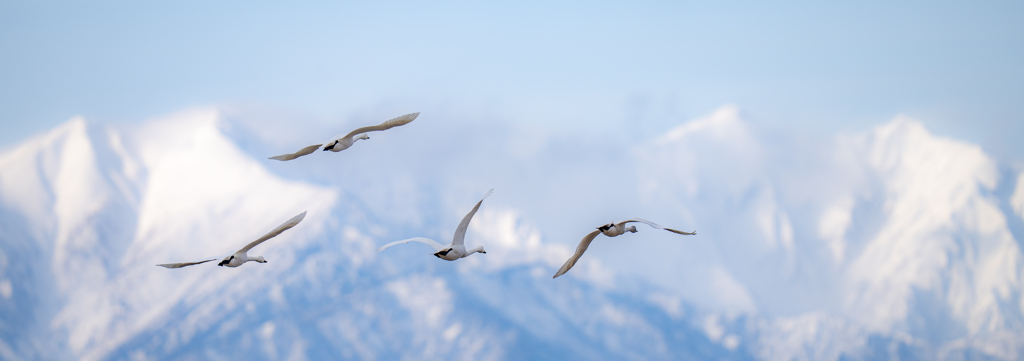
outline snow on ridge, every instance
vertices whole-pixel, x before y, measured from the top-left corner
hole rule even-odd
[[[687,137],[697,134],[723,139],[749,136],[746,129],[746,124],[741,120],[739,107],[732,105],[725,105],[717,109],[711,114],[705,117],[684,123],[670,130],[664,135],[655,140],[656,143],[663,144],[678,141]]]
[[[826,312],[870,333],[898,334],[935,345],[955,339],[1024,330],[1024,303],[1021,299],[1024,258],[1007,226],[1005,217],[992,193],[999,183],[999,166],[979,146],[932,135],[920,122],[903,116],[858,135],[840,135],[820,149],[797,149],[820,157],[775,152],[781,139],[768,139],[752,132],[732,108],[723,108],[704,118],[683,124],[638,150],[640,189],[649,205],[672,210],[699,230],[702,242],[687,243],[687,251],[703,255],[691,258],[685,253],[675,255],[690,265],[684,273],[706,273],[720,263],[724,272],[737,279],[759,311],[750,314],[779,319]],[[699,298],[715,294],[701,288],[701,282],[690,280],[687,286],[700,292],[683,292],[691,302],[702,303]],[[807,163],[806,169],[795,169],[803,179],[793,177],[791,164]],[[1010,201],[1015,207],[1024,197],[1020,186]],[[836,336],[857,343],[858,335]],[[826,188],[812,182],[829,182]],[[791,173],[772,172],[774,167]]]
[[[647,209],[657,214],[675,214],[678,223],[697,230],[697,236],[672,242],[673,251],[653,255],[652,263],[673,265],[671,273],[661,284],[677,283],[676,291],[682,293],[690,302],[726,312],[773,312],[775,301],[765,299],[757,294],[777,293],[777,279],[765,279],[766,271],[752,266],[791,267],[796,238],[791,217],[779,203],[778,192],[767,173],[775,160],[765,152],[772,145],[760,138],[741,117],[736,106],[723,106],[709,115],[677,126],[665,135],[635,149],[636,169],[640,195]],[[658,221],[664,225],[672,219]]]
[[[227,281],[261,276],[273,271],[263,269],[236,274],[218,269],[189,270],[175,273],[152,266],[156,263],[198,259],[231,252],[304,209],[311,212],[302,225],[259,248],[271,262],[286,265],[294,261],[293,248],[281,246],[281,242],[295,243],[316,233],[337,198],[337,191],[279,179],[236,148],[221,132],[222,118],[216,110],[199,110],[175,114],[122,133],[107,127],[95,127],[78,117],[0,157],[0,191],[7,202],[16,202],[24,196],[28,204],[46,204],[41,195],[52,194],[52,207],[24,212],[32,222],[54,222],[54,235],[36,239],[53,241],[53,263],[61,297],[68,300],[53,319],[52,328],[67,333],[68,346],[83,359],[100,359],[139,332],[165,321],[176,304],[199,302],[194,295],[220,292]],[[258,289],[227,284],[226,288],[245,295]],[[15,181],[39,173],[44,180],[28,177],[35,190]],[[213,302],[214,309],[235,307],[222,300]]]
[[[26,141],[2,157],[4,166],[0,170],[0,193],[6,204],[24,217],[24,234],[34,241],[31,248],[13,247],[8,249],[19,253],[15,257],[33,257],[24,261],[33,265],[35,273],[52,275],[53,279],[36,279],[37,285],[15,285],[15,289],[27,291],[29,297],[43,297],[57,302],[62,299],[75,299],[83,290],[83,285],[96,285],[107,281],[121,270],[113,259],[120,257],[130,241],[130,228],[119,224],[133,221],[134,195],[136,190],[130,183],[135,175],[117,172],[123,167],[131,168],[131,162],[121,148],[119,134],[110,127],[90,124],[81,117],[75,117],[50,131]],[[68,338],[67,345],[74,349],[82,348],[81,338]],[[53,356],[54,350],[36,350],[31,353]],[[14,282],[33,282],[33,280],[19,279]],[[59,323],[59,316],[55,316],[54,325]],[[54,289],[47,288],[52,281]],[[91,332],[88,325],[84,332]]]
[[[118,168],[130,169],[133,165],[130,157],[122,150],[118,132],[110,127],[90,124],[83,118],[75,117],[48,132],[32,138],[0,157],[0,189],[5,205],[19,211],[25,216],[37,240],[53,240],[37,245],[52,256],[51,262],[55,274],[78,277],[104,278],[113,269],[99,260],[110,255],[118,255],[127,243],[115,233],[115,239],[100,240],[95,227],[108,227],[113,221],[109,216],[133,218],[127,215],[134,206],[135,189],[129,184],[136,174],[122,174]],[[77,281],[67,279],[57,285],[65,289]]]
[[[1010,201],[1012,209],[1016,212],[1016,215],[1022,219],[1024,219],[1024,172],[1021,172],[1017,177],[1016,184],[1014,187],[1015,191],[1011,196]]]
[[[81,139],[87,127],[86,121],[80,117],[75,117],[47,132],[33,137],[0,154],[0,192],[5,195],[2,200],[5,206],[12,208],[27,216],[29,221],[40,222],[29,228],[38,229],[46,229],[55,233],[56,223],[51,215],[56,197],[48,181],[55,177],[61,166],[57,152],[61,151],[69,138]]]
[[[659,180],[670,179],[678,182],[671,187],[682,187],[690,198],[701,192],[737,193],[750,186],[756,176],[764,170],[760,165],[763,146],[746,123],[740,117],[738,108],[734,106],[723,106],[708,116],[684,123],[667,132],[664,136],[654,139],[651,143],[636,150],[637,156],[651,163],[646,167],[660,167],[664,172],[669,173],[666,177],[644,177],[640,186],[646,196],[655,197],[652,193]],[[698,149],[705,152],[697,153]]]
[[[910,315],[914,297],[933,298],[949,307],[952,319],[966,327],[967,334],[1021,327],[1020,311],[1000,305],[1000,299],[1019,297],[1024,275],[1024,258],[1007,227],[1005,217],[991,193],[997,185],[999,177],[997,164],[976,145],[933,136],[918,122],[899,116],[894,122],[879,127],[868,135],[865,143],[869,166],[883,187],[877,196],[884,197],[882,208],[874,210],[885,214],[885,222],[850,264],[849,277],[854,287],[847,300],[850,310],[866,323],[879,330],[890,329]],[[926,327],[948,327],[952,325],[935,324]]]
[[[834,142],[841,164],[813,169],[825,173],[849,167],[850,180],[812,190],[814,197],[795,197],[772,167],[788,160],[771,153],[774,140],[762,138],[740,119],[736,107],[724,107],[710,116],[683,125],[636,151],[641,202],[651,213],[677,215],[651,220],[697,228],[699,236],[680,240],[644,228],[642,242],[666,247],[650,260],[669,272],[668,278],[691,291],[661,290],[640,297],[678,325],[695,320],[715,344],[766,359],[831,359],[863,356],[877,334],[895,343],[947,349],[952,358],[960,350],[982,350],[996,357],[1016,359],[1024,302],[1020,298],[1023,260],[992,193],[999,180],[997,165],[976,146],[931,135],[921,123],[901,117],[865,133]],[[79,219],[99,235],[123,233],[128,246],[119,253],[92,254],[112,271],[102,277],[85,277],[63,295],[72,299],[54,322],[55,329],[67,332],[77,356],[86,359],[116,358],[125,343],[164,327],[159,336],[170,345],[187,345],[213,332],[292,337],[296,345],[309,345],[285,319],[260,320],[255,330],[245,330],[246,303],[216,296],[218,292],[267,293],[275,305],[286,305],[279,282],[315,279],[316,264],[345,261],[345,271],[360,275],[362,265],[375,259],[371,246],[392,235],[389,224],[360,224],[335,216],[343,187],[318,186],[277,176],[225,134],[225,119],[215,108],[178,113],[126,130],[106,131],[78,119],[59,128],[72,154],[97,172],[68,172],[66,190],[101,189],[62,206],[72,210],[114,199],[116,204],[98,211],[107,219],[133,213],[132,226],[101,229],[92,217]],[[466,243],[485,244],[490,254],[446,265],[486,283],[487,276],[524,267],[531,278],[550,282],[550,275],[571,253],[571,246],[546,242],[544,232],[526,221],[533,215],[488,201],[473,220]],[[385,279],[381,291],[419,321],[411,333],[421,347],[440,357],[448,353],[429,345],[475,335],[474,356],[501,358],[512,337],[480,321],[438,321],[452,310],[434,304],[466,298],[452,281],[432,276]],[[640,332],[654,344],[653,355],[671,356],[672,331],[627,303],[603,303],[593,309],[604,320],[600,327],[585,323],[589,337],[602,337],[612,355],[644,357],[611,343],[631,339],[615,332]],[[152,267],[153,259],[170,262],[223,254],[307,207],[311,214],[303,224],[260,248],[275,268],[233,270],[189,268],[176,272]],[[551,288],[563,291],[579,278],[600,292],[630,287],[593,253]],[[318,327],[342,332],[359,310],[323,321]],[[23,164],[8,153],[0,155],[0,194],[7,201],[6,164]],[[1020,176],[1010,207],[1019,213],[1024,206],[1024,176]],[[296,248],[317,247],[327,253],[305,259],[311,264],[299,265]],[[721,302],[725,311],[694,313],[687,308],[695,302],[704,306]],[[359,356],[385,357],[368,345],[359,345]],[[464,214],[462,201],[450,207],[455,218]],[[336,232],[328,242],[315,238],[326,229]],[[343,252],[364,252],[366,257],[347,259]],[[267,339],[268,354],[282,354]],[[946,329],[943,334],[929,334],[927,329]],[[421,190],[411,182],[406,193]]]

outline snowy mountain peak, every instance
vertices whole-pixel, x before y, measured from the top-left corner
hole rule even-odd
[[[1005,289],[1020,289],[1024,271],[1020,249],[1006,225],[1006,216],[999,207],[1000,200],[991,195],[999,179],[998,166],[978,146],[934,136],[919,123],[901,117],[892,123],[876,128],[867,139],[864,150],[869,156],[867,160],[878,189],[864,192],[871,195],[861,201],[876,204],[870,211],[885,214],[876,233],[865,238],[866,243],[851,263],[848,275],[855,287],[848,300],[849,307],[862,315],[864,321],[879,329],[889,329],[896,322],[915,312],[913,306],[931,297],[952,311],[949,323],[929,324],[934,318],[920,326],[907,325],[915,333],[935,328],[951,329],[957,323],[968,333],[1018,327],[1020,311],[999,301],[1006,298],[1019,299],[1019,295],[1009,295]],[[1008,319],[1008,312],[1018,315]],[[979,268],[989,270],[978,274]],[[958,332],[948,331],[949,336]]]
[[[75,118],[0,155],[0,357],[33,359],[212,358],[235,356],[385,359],[427,357],[443,358],[790,359],[954,358],[977,354],[1009,360],[1023,354],[1024,304],[1021,297],[1024,259],[1016,237],[1022,228],[1024,175],[1008,173],[975,145],[932,135],[920,122],[903,117],[859,134],[840,136],[808,150],[765,135],[742,119],[737,107],[727,106],[632,149],[610,149],[614,155],[573,152],[559,163],[555,152],[580,149],[574,137],[550,137],[529,153],[503,154],[509,131],[467,127],[462,137],[481,141],[473,154],[398,131],[342,153],[284,163],[266,161],[260,136],[216,109],[194,109],[119,129]],[[448,237],[480,192],[493,186],[501,191],[486,201],[468,229],[467,244],[485,244],[489,253],[454,263],[438,260],[416,244],[375,254],[376,246],[412,236]],[[670,227],[699,231],[692,238],[642,227],[638,233],[597,240],[567,277],[550,278],[584,235],[607,216],[648,218]],[[310,212],[302,224],[253,250],[270,262],[233,269],[199,266],[170,271],[153,265],[218,257],[234,251],[302,210]]]
[[[684,123],[670,130],[656,141],[658,143],[666,143],[680,140],[687,137],[702,136],[710,136],[718,138],[741,135],[746,132],[746,126],[740,117],[739,107],[732,105],[727,105],[721,107],[708,116]]]
[[[780,140],[764,138],[753,132],[728,108],[678,127],[640,150],[639,183],[648,200],[678,213],[708,241],[686,246],[686,252],[705,255],[685,259],[692,266],[683,274],[725,274],[736,291],[728,293],[701,288],[702,282],[690,279],[680,292],[698,304],[711,297],[719,307],[746,297],[759,313],[785,317],[810,310],[841,313],[841,319],[813,321],[857,325],[873,332],[917,338],[938,344],[1004,332],[1022,332],[1021,281],[1024,277],[1024,256],[1007,223],[1010,216],[999,205],[1007,201],[994,194],[1002,178],[999,166],[976,145],[937,136],[929,132],[921,122],[902,116],[859,135],[841,135],[821,149],[802,150],[804,154],[781,153],[772,145]],[[1021,343],[1000,344],[994,336],[991,347],[1017,350]],[[722,307],[727,310],[745,310],[734,306]]]
[[[55,314],[54,326],[68,332],[68,346],[88,358],[101,357],[134,331],[160,318],[127,320],[122,315],[133,310],[168,310],[186,294],[181,292],[207,278],[193,272],[187,280],[171,280],[172,274],[151,271],[155,263],[189,260],[230,253],[299,211],[310,210],[315,214],[307,219],[305,227],[274,241],[287,241],[291,235],[316,229],[337,197],[334,191],[279,179],[236,148],[219,130],[220,118],[215,110],[184,112],[145,125],[124,135],[112,128],[91,126],[81,118],[72,119],[54,130],[29,141],[1,157],[0,179],[5,203],[28,219],[26,234],[34,234],[39,247],[53,257],[32,262],[52,267],[59,298],[71,300]],[[276,242],[268,242],[260,251],[272,252],[283,248]],[[288,255],[267,256],[269,260],[288,265]],[[29,285],[15,284],[16,290]]]

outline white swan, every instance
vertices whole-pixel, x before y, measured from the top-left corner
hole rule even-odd
[[[428,238],[416,237],[389,243],[377,249],[378,252],[398,244],[404,244],[410,242],[419,242],[432,246],[436,252],[432,255],[445,260],[452,261],[469,256],[474,253],[486,253],[483,246],[479,246],[467,251],[464,245],[464,241],[468,226],[472,218],[478,210],[484,200],[493,193],[493,189],[490,189],[463,219],[456,230],[451,244],[446,246]]]
[[[637,231],[635,226],[626,227],[626,223],[637,222],[646,224],[654,228],[665,230],[675,233],[685,235],[695,235],[697,231],[691,232],[685,232],[673,229],[665,228],[652,222],[638,218],[617,222],[607,224],[600,227],[588,234],[580,241],[574,254],[567,260],[553,277],[556,278],[564,274],[570,270],[587,249],[600,232],[609,237],[613,237],[621,235],[627,232],[636,233]]]
[[[328,151],[339,152],[352,146],[357,140],[370,138],[365,133],[375,131],[381,131],[410,123],[417,118],[420,113],[416,112],[397,117],[386,121],[378,125],[370,126],[359,128],[343,136],[339,135],[322,144],[311,145],[301,149],[294,153],[285,154],[271,157],[268,158],[282,161],[286,161],[310,154],[323,146],[323,151]]]
[[[217,266],[237,267],[249,261],[254,261],[260,263],[267,263],[263,256],[250,257],[246,253],[256,246],[269,239],[274,237],[295,226],[303,220],[307,212],[304,212],[290,219],[273,230],[242,248],[236,252],[224,258]],[[160,264],[156,265],[167,268],[180,268],[204,263],[212,261],[217,259],[203,260],[205,261],[178,263]]]

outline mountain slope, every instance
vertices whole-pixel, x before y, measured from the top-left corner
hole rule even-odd
[[[642,192],[700,226],[712,240],[691,253],[715,255],[714,261],[696,260],[688,273],[728,273],[738,285],[732,292],[752,301],[725,309],[746,312],[755,309],[777,321],[755,322],[761,330],[772,323],[784,329],[795,323],[843,335],[845,344],[866,344],[870,335],[887,335],[925,346],[930,358],[947,356],[937,350],[966,342],[990,351],[990,355],[1008,360],[1019,357],[1023,344],[1009,335],[1024,335],[1021,289],[1024,270],[1021,247],[1007,223],[1020,218],[1000,205],[1013,201],[998,192],[1016,171],[1002,169],[977,146],[932,135],[918,122],[900,117],[865,134],[843,135],[830,142],[807,147],[800,152],[780,152],[786,146],[766,146],[739,117],[735,108],[724,108],[710,116],[679,127],[641,149]],[[802,341],[806,345],[821,343],[818,335]],[[821,359],[814,351],[806,355],[808,359]],[[830,331],[836,324],[848,325]]]
[[[377,261],[373,249],[401,228],[377,224],[342,188],[329,188],[280,179],[234,145],[222,129],[229,126],[218,111],[202,110],[182,113],[122,131],[74,120],[3,155],[0,176],[4,189],[5,234],[23,234],[22,238],[4,238],[5,279],[11,280],[15,302],[5,302],[3,349],[6,358],[142,358],[216,358],[245,355],[271,359],[343,357],[364,359],[423,358],[501,359],[544,356],[664,359],[689,354],[699,357],[743,357],[711,343],[696,329],[682,323],[688,342],[675,345],[642,318],[625,323],[591,318],[589,311],[625,312],[639,301],[627,296],[625,305],[608,300],[609,294],[580,282],[551,283],[547,273],[534,268],[540,258],[556,263],[570,252],[557,247],[553,256],[490,264],[475,260],[461,264],[440,262],[414,247],[391,250]],[[184,261],[226,255],[303,209],[310,212],[302,224],[255,249],[270,262],[233,269],[198,266],[169,271],[153,264]],[[511,237],[531,230],[521,228],[514,213],[482,211],[475,224],[499,230],[485,237],[491,253],[542,246]],[[649,349],[607,345],[597,340],[616,339],[654,345]],[[548,288],[540,297],[506,304],[508,296],[537,294],[540,284]],[[53,299],[52,310],[18,298],[24,294],[33,299]],[[536,326],[543,315],[566,335]],[[560,292],[591,295],[566,301]],[[632,339],[639,329],[655,338]],[[30,277],[9,270],[39,273]]]
[[[976,146],[932,135],[919,123],[902,117],[864,133],[805,143],[774,137],[744,121],[736,107],[725,107],[707,117],[682,124],[662,136],[631,148],[586,137],[554,135],[502,125],[443,123],[428,116],[340,153],[315,154],[286,163],[262,159],[293,146],[264,138],[275,135],[217,109],[198,109],[118,129],[77,119],[0,154],[0,357],[7,359],[216,359],[240,357],[264,359],[849,359],[1014,359],[1024,354],[1021,244],[1024,174],[998,164]],[[398,239],[424,235],[445,243],[474,201],[490,187],[498,188],[472,221],[466,245],[483,244],[489,252],[450,263],[432,257],[427,246],[413,244],[374,253],[376,246]],[[673,227],[699,231],[695,238],[640,227],[640,233],[599,239],[568,275],[550,279],[584,234],[600,223],[637,215]],[[304,209],[310,213],[300,225],[254,250],[270,262],[231,269],[203,265],[170,271],[153,265],[225,256]]]

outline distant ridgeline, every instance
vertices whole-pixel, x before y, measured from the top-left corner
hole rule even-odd
[[[1024,358],[1024,254],[1024,172],[989,158],[979,146],[934,136],[916,121],[900,118],[866,132],[804,143],[761,136],[739,118],[736,108],[726,107],[638,145],[611,145],[589,137],[551,137],[538,141],[528,129],[493,124],[467,130],[442,122],[413,136],[378,139],[334,155],[275,162],[266,157],[292,151],[295,145],[264,138],[243,119],[230,119],[214,108],[187,111],[131,127],[113,127],[75,119],[0,153],[0,359],[458,359],[568,359],[607,360],[750,359],[779,360]],[[492,199],[475,217],[467,237],[488,252],[455,262],[439,261],[428,246],[394,247],[385,258],[373,251],[388,242],[413,236],[448,237],[483,189],[493,180],[505,200]],[[645,229],[612,239],[598,238],[570,273],[551,279],[582,237],[607,220],[594,209],[608,209],[699,230],[699,236],[681,237]],[[153,264],[191,261],[198,255],[227,254],[305,209],[310,212],[301,225],[260,246],[275,256],[268,263],[231,269],[192,267],[169,271]],[[444,134],[457,134],[462,143],[436,144]]]

